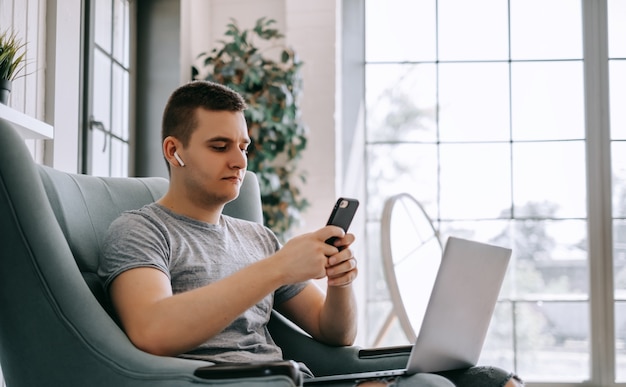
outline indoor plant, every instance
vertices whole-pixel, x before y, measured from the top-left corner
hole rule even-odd
[[[300,72],[302,64],[292,49],[282,46],[279,40],[284,36],[273,27],[275,20],[260,18],[252,30],[241,30],[234,19],[228,24],[226,34],[228,41],[219,41],[221,47],[213,49],[210,53],[199,54],[199,58],[203,64],[192,68],[192,78],[209,80],[223,84],[239,92],[249,105],[245,115],[252,144],[249,149],[248,169],[256,173],[260,181],[265,224],[283,240],[287,237],[292,226],[298,223],[301,213],[309,204],[303,197],[296,183],[305,183],[304,173],[296,169],[296,164],[306,146],[306,129],[301,120],[299,103],[302,90],[302,80]],[[270,48],[263,50],[255,45],[254,39],[265,40]],[[268,52],[280,47],[279,59],[269,58]]]
[[[15,32],[9,32],[8,30],[0,33],[0,102],[6,105],[11,88],[12,81],[18,76],[25,66],[25,44],[16,36]]]

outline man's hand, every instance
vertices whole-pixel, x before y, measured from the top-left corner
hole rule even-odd
[[[326,226],[312,233],[304,234],[290,239],[272,258],[285,278],[285,283],[293,283],[305,281],[311,279],[320,279],[328,275],[328,269],[335,276],[343,278],[346,271],[350,271],[350,263],[344,262],[350,260],[352,254],[347,248],[345,252],[339,250],[350,245],[355,238],[350,234],[346,236],[342,229],[336,226]],[[334,246],[323,242],[332,237],[338,238]],[[346,279],[338,279],[338,282],[346,283]]]
[[[292,273],[304,273],[304,267],[316,262],[322,265],[315,270],[321,270],[315,278],[328,277],[328,289],[325,293],[314,284],[309,284],[304,290],[294,297],[278,306],[278,310],[318,340],[331,345],[351,345],[354,341],[357,329],[356,318],[356,303],[351,284],[357,275],[356,261],[349,247],[355,240],[355,236],[351,234],[345,234],[343,230],[336,226],[326,226],[313,233],[304,235],[290,240],[279,253],[289,252],[283,259],[295,258]],[[332,246],[324,242],[331,237],[337,237]],[[306,248],[310,251],[302,250]]]
[[[353,253],[348,247],[354,242],[355,238],[353,234],[346,234],[343,238],[337,239],[334,243],[335,247],[337,247],[339,251],[328,258],[328,265],[326,269],[326,274],[328,278],[328,287],[343,287],[352,283],[356,278],[358,273],[357,262],[353,255]]]

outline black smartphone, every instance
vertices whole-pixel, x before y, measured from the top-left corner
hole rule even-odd
[[[340,197],[336,202],[326,225],[334,225],[342,228],[346,232],[347,232],[354,216],[359,205],[359,201],[357,199]],[[337,238],[332,237],[325,241],[325,242],[332,245]]]

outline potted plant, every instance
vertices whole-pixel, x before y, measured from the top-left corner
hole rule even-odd
[[[241,30],[232,18],[225,34],[230,40],[218,42],[222,45],[208,53],[200,54],[198,58],[204,65],[192,66],[192,78],[210,80],[227,86],[242,94],[248,105],[245,115],[252,144],[249,149],[248,169],[256,173],[260,182],[265,224],[283,240],[287,238],[292,227],[299,222],[301,212],[310,204],[302,195],[296,183],[305,183],[305,174],[295,168],[307,144],[306,129],[301,120],[300,95],[302,91],[301,62],[293,50],[275,42],[284,36],[273,27],[275,20],[260,18],[252,30]],[[267,41],[270,48],[264,51],[255,45],[254,39]],[[275,59],[268,57],[268,51],[278,47],[280,54]]]
[[[16,79],[25,66],[25,44],[16,36],[15,32],[9,32],[8,30],[0,34],[0,102],[6,105],[11,88],[12,81]]]

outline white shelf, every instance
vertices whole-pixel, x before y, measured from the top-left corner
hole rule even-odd
[[[54,130],[52,126],[27,115],[5,105],[0,102],[0,118],[4,119],[12,123],[17,129],[21,136],[25,139],[53,139],[54,135]]]

